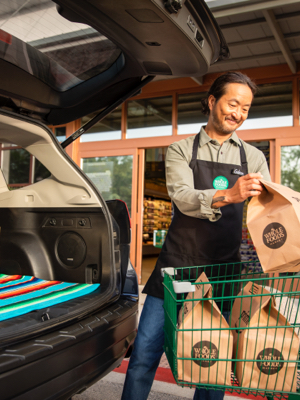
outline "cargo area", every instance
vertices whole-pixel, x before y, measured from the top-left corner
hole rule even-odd
[[[1,301],[0,306],[0,321],[6,320],[12,318],[26,314],[30,312],[42,309],[84,296],[93,292],[99,288],[101,284],[80,284],[55,281],[48,281],[29,276],[22,276],[16,275],[10,276],[0,274],[0,297]],[[47,318],[46,314],[43,318]]]
[[[68,320],[72,317],[75,318],[81,315],[83,309],[88,310],[95,306],[96,301],[99,309],[101,294],[101,288],[100,284],[84,284],[42,280],[35,277],[23,275],[10,275],[0,274],[0,337],[5,341],[12,339],[22,332],[26,332],[34,330],[39,331],[54,323],[62,322],[65,316]]]

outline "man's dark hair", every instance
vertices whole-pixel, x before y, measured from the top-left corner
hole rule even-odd
[[[201,99],[202,111],[203,115],[210,115],[210,110],[208,104],[208,98],[212,95],[216,98],[216,102],[225,94],[227,85],[233,83],[243,84],[248,86],[251,90],[254,97],[257,91],[257,87],[255,83],[246,75],[240,72],[230,71],[218,77],[212,84],[205,98]]]

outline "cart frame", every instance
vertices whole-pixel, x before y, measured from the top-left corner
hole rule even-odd
[[[291,400],[300,399],[300,387],[299,376],[300,372],[299,353],[299,339],[296,359],[289,360],[292,354],[292,345],[290,345],[289,359],[277,360],[278,369],[285,367],[285,380],[289,378],[294,365],[296,369],[292,383],[296,389],[296,393],[289,390],[278,390],[278,383],[271,389],[269,382],[275,381],[270,372],[274,364],[270,361],[269,374],[266,387],[262,389],[263,374],[261,373],[256,387],[240,385],[236,375],[238,363],[252,363],[254,371],[257,359],[253,357],[245,359],[237,358],[237,349],[235,354],[228,354],[225,358],[208,356],[204,359],[209,364],[217,361],[222,363],[228,362],[233,366],[231,374],[231,385],[214,383],[201,382],[201,365],[199,371],[199,382],[192,379],[187,381],[179,377],[178,372],[180,363],[191,363],[192,367],[196,363],[201,364],[204,358],[191,356],[178,357],[178,337],[189,332],[195,333],[199,331],[202,336],[207,331],[211,336],[215,331],[220,330],[219,341],[223,330],[223,336],[234,330],[230,314],[228,327],[215,329],[210,326],[194,329],[194,325],[185,327],[177,324],[179,314],[182,313],[181,318],[184,322],[184,306],[189,303],[193,303],[192,314],[196,305],[203,304],[208,301],[207,297],[196,298],[194,294],[197,288],[205,282],[197,283],[196,279],[203,271],[207,274],[211,288],[210,305],[214,301],[218,306],[222,314],[228,309],[232,309],[235,300],[241,299],[241,303],[246,298],[250,298],[250,316],[253,301],[259,301],[263,304],[267,294],[263,293],[258,295],[252,294],[247,296],[242,292],[249,281],[268,290],[271,294],[271,298],[275,299],[280,313],[285,312],[286,324],[280,325],[278,316],[276,324],[271,326],[259,325],[255,328],[240,324],[238,328],[240,336],[244,331],[253,329],[257,336],[265,332],[271,332],[271,327],[275,332],[274,343],[277,343],[278,337],[282,337],[282,348],[288,342],[287,334],[292,328],[298,336],[300,329],[300,277],[296,274],[267,274],[262,271],[259,264],[254,262],[233,263],[179,268],[167,268],[163,270],[164,280],[165,340],[164,349],[176,382],[181,386],[194,387],[218,390],[225,390],[232,393],[260,396],[279,399],[284,398]],[[269,315],[271,319],[271,305],[269,305]],[[190,293],[190,298],[187,298],[187,293]],[[266,339],[269,334],[265,334]],[[295,349],[293,355],[295,359]]]

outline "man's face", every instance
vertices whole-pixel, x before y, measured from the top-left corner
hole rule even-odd
[[[251,89],[247,85],[235,83],[227,84],[225,93],[217,102],[213,95],[208,98],[209,103],[210,113],[209,118],[215,130],[220,134],[227,135],[238,129],[247,118],[253,97]]]

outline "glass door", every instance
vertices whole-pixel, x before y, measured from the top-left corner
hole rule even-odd
[[[132,179],[133,155],[121,155],[117,156],[107,156],[86,158],[82,159],[82,169],[93,182],[105,200],[120,199],[126,202],[130,214],[131,214],[132,192]]]
[[[294,190],[300,192],[300,140],[299,136],[294,138],[286,138],[275,139],[275,177],[274,181],[283,185],[289,187]]]
[[[142,255],[142,262],[141,283],[145,284],[153,271],[160,253],[163,242],[157,242],[157,238],[164,238],[171,222],[171,199],[169,198],[166,186],[165,167],[165,162],[167,147],[157,147],[155,148],[149,148],[145,149],[144,169],[144,185],[143,208]]]
[[[281,184],[290,188],[300,193],[300,145],[291,145],[287,146],[281,146]]]
[[[136,260],[136,253],[135,249],[136,245],[136,221],[137,183],[137,149],[118,149],[120,150],[100,151],[94,150],[80,151],[81,167],[82,169],[95,185],[105,200],[120,199],[126,202],[131,218],[131,233],[132,237],[130,258],[134,267]]]

